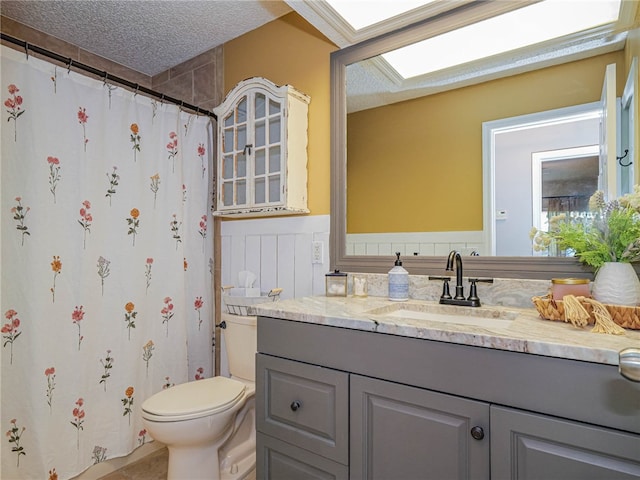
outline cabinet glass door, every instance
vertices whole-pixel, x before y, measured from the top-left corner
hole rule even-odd
[[[247,188],[247,154],[250,149],[248,142],[248,131],[247,124],[248,114],[247,110],[248,100],[245,95],[238,102],[234,109],[223,120],[224,129],[222,141],[222,168],[220,173],[222,178],[221,193],[222,206],[246,205],[248,201]]]
[[[256,93],[254,99],[254,124],[255,128],[254,171],[254,201],[256,205],[280,204],[282,200],[282,191],[281,187],[283,170],[281,157],[282,139],[282,122],[281,118],[282,108],[281,103],[262,93]]]

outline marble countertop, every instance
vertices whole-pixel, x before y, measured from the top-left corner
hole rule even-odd
[[[295,321],[431,340],[598,363],[618,365],[620,350],[630,347],[640,348],[640,331],[626,329],[624,335],[611,335],[591,332],[592,325],[582,329],[565,322],[542,320],[534,308],[517,308],[497,306],[482,306],[477,308],[442,305],[432,301],[412,300],[405,302],[394,302],[382,297],[336,297],[315,296],[254,305],[255,314]],[[445,315],[454,315],[453,322],[442,321]],[[430,316],[440,321],[424,319]]]

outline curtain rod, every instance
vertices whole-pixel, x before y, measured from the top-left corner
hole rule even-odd
[[[163,102],[168,102],[210,117],[217,120],[217,116],[214,113],[183,101],[139,85],[117,76],[109,74],[107,71],[102,71],[88,65],[75,61],[69,57],[65,57],[54,52],[18,39],[1,32],[1,39],[19,46],[23,48],[27,56],[29,50],[35,53],[48,57],[71,67],[82,70],[99,77],[107,81],[118,83],[131,89],[137,92],[141,92],[159,99]]]

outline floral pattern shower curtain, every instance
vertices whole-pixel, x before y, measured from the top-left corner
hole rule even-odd
[[[3,95],[1,193],[2,336],[1,417],[2,432],[2,479],[69,478],[106,459],[125,455],[151,439],[143,428],[139,407],[148,396],[179,383],[212,375],[213,260],[210,222],[212,127],[210,118],[186,113],[177,108],[35,58],[2,46],[1,90]]]

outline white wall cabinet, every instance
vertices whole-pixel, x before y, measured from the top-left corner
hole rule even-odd
[[[228,94],[223,103],[213,110],[218,119],[216,202],[215,215],[234,217],[255,217],[259,216],[309,213],[307,206],[307,150],[308,106],[311,98],[288,85],[278,86],[264,78],[256,77],[242,81]]]

